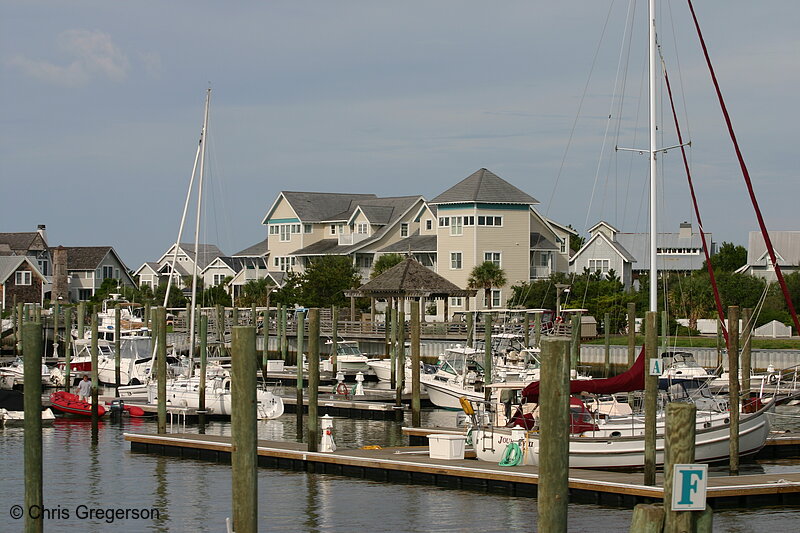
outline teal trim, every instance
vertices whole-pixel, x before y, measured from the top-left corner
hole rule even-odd
[[[471,209],[475,208],[479,209],[498,210],[505,210],[526,211],[531,208],[528,204],[506,204],[500,203],[496,204],[488,203],[461,203],[457,204],[450,204],[438,205],[438,210]]]
[[[297,223],[301,221],[297,218],[285,218],[283,219],[271,219],[267,221],[268,224],[272,224],[291,223]]]

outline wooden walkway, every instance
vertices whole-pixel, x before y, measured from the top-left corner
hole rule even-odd
[[[503,467],[466,458],[462,460],[430,459],[427,447],[338,450],[334,453],[308,452],[305,444],[260,440],[257,448],[259,466],[348,476],[386,482],[430,484],[453,488],[479,490],[518,496],[536,497],[539,476],[537,466]],[[707,498],[714,509],[800,504],[800,472],[733,476],[714,476],[709,478]],[[570,469],[569,474],[570,501],[615,506],[631,507],[638,503],[655,503],[663,500],[663,476],[658,474],[655,487],[642,485],[643,474],[581,469]],[[172,434],[162,435],[125,433],[125,439],[130,442],[132,451],[219,462],[230,463],[231,437],[192,434]]]

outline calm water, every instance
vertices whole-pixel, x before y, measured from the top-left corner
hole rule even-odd
[[[192,460],[131,453],[129,444],[123,440],[123,432],[156,432],[154,420],[125,420],[121,423],[101,422],[97,445],[91,445],[91,423],[74,419],[59,419],[43,431],[45,488],[43,501],[53,517],[44,523],[47,530],[106,531],[225,531],[225,518],[231,515],[231,467]],[[260,531],[359,532],[536,531],[536,499],[415,485],[388,484],[343,477],[259,468]],[[24,522],[11,518],[11,506],[23,503],[23,428],[9,427],[0,430],[0,473],[5,496],[0,504],[0,532],[21,530]],[[795,531],[800,520],[800,507],[717,512],[715,516],[715,530],[729,532]],[[337,419],[334,427],[338,447],[352,447],[370,444],[397,445],[406,443],[396,422]],[[570,506],[569,531],[628,531],[632,510],[575,504]],[[259,422],[259,437],[280,440],[296,439],[295,414],[288,414],[277,420]],[[88,509],[142,509],[152,517],[109,520],[84,518],[75,515]],[[747,466],[752,471],[797,470],[800,466],[774,461]],[[453,413],[434,411],[425,413],[424,422],[452,425]],[[215,422],[207,427],[208,434],[229,434],[229,423]],[[796,418],[787,418],[777,422],[797,426]],[[197,431],[197,426],[188,426],[187,431]],[[797,408],[786,413],[797,415]]]

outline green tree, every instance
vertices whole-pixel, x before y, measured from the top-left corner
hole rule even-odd
[[[472,270],[468,279],[468,287],[471,289],[483,289],[485,297],[488,303],[488,308],[492,309],[492,303],[490,293],[493,287],[503,287],[507,282],[506,275],[501,268],[491,261],[485,261],[484,263],[475,266]]]
[[[729,242],[723,242],[715,254],[710,258],[715,271],[733,272],[747,263],[747,249],[740,245],[735,245]],[[707,271],[707,262],[704,261],[702,269]]]
[[[687,317],[690,330],[697,330],[697,319],[708,317],[715,307],[710,279],[707,273],[700,271],[688,277],[679,278],[678,283],[673,283],[668,293],[668,300],[674,316]]]
[[[303,278],[300,274],[293,272],[287,272],[283,282],[282,287],[274,292],[270,300],[270,305],[285,305],[289,306],[300,305],[302,298],[302,288]]]
[[[260,278],[262,279],[251,280],[245,283],[242,288],[240,297],[237,300],[237,305],[244,307],[249,307],[253,305],[260,306],[266,306],[269,293],[276,287],[269,278]]]
[[[400,254],[392,253],[382,255],[374,262],[370,276],[370,278],[374,278],[398,264],[404,260],[404,256]]]
[[[310,264],[303,275],[300,293],[300,304],[307,307],[329,307],[333,305],[342,306],[348,302],[342,291],[358,287],[361,282],[360,277],[353,266],[351,258],[331,255],[321,257]]]
[[[225,289],[227,282],[224,282],[217,285],[209,287],[203,291],[199,296],[199,300],[204,307],[209,307],[219,305],[230,307],[232,304],[232,300],[230,294]],[[232,278],[226,278],[228,282]]]
[[[577,252],[582,248],[586,241],[585,237],[581,236],[578,234],[569,234],[569,247],[571,251]],[[568,225],[568,228],[575,230],[571,225]]]
[[[186,308],[187,301],[182,291],[173,284],[170,288],[170,293],[167,302],[167,308]],[[155,289],[155,302],[159,305],[163,304],[167,288],[167,283],[162,283]]]

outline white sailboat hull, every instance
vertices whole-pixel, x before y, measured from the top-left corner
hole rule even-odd
[[[455,410],[461,410],[460,398],[463,396],[473,402],[484,400],[484,392],[475,392],[474,387],[470,386],[466,387],[456,384],[427,378],[419,380],[426,388],[429,400],[436,406],[440,408]]]
[[[175,407],[193,409],[200,409],[199,378],[179,378],[168,382],[166,403],[167,407]],[[230,381],[210,380],[206,387],[205,396],[205,408],[210,414],[230,416],[232,412],[232,395],[229,385]],[[284,406],[282,398],[268,391],[258,389],[256,394],[258,419],[270,419],[277,418],[283,414]],[[157,384],[151,383],[148,387],[148,403],[157,405]]]

